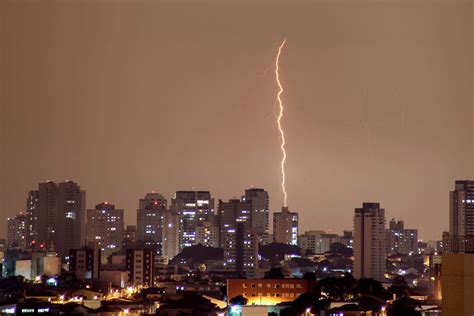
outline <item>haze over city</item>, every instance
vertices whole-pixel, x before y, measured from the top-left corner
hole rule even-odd
[[[455,180],[473,178],[473,118],[472,5],[469,1],[354,4],[339,2],[298,3],[290,6],[284,1],[272,3],[159,2],[119,3],[46,3],[40,7],[28,2],[2,2],[0,6],[2,49],[0,77],[3,89],[0,116],[0,224],[4,228],[8,217],[25,210],[27,193],[40,182],[74,180],[87,192],[87,209],[106,200],[125,210],[125,223],[135,224],[139,198],[154,190],[169,199],[176,190],[209,190],[216,199],[238,197],[249,186],[265,188],[270,194],[270,211],[280,210],[283,203],[280,168],[280,140],[275,121],[275,99],[278,89],[273,76],[275,52],[285,37],[287,42],[280,61],[285,116],[282,123],[287,137],[287,186],[289,207],[300,215],[300,230],[315,229],[337,232],[352,228],[354,209],[364,201],[380,202],[388,219],[395,217],[419,229],[420,239],[441,239],[441,232],[448,229],[448,194]]]

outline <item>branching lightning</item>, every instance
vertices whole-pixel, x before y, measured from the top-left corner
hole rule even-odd
[[[283,206],[287,206],[286,178],[285,168],[286,156],[287,158],[285,147],[286,142],[285,138],[285,134],[281,123],[284,113],[284,108],[283,103],[281,99],[281,95],[284,90],[279,77],[279,61],[282,50],[286,42],[286,37],[278,48],[278,52],[275,61],[275,77],[279,90],[277,94],[277,99],[279,106],[280,111],[277,119],[278,128],[281,136],[281,148],[283,156],[282,155],[281,166],[282,180],[281,184],[284,197],[284,201]]]

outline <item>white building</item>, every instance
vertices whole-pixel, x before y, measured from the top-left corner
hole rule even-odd
[[[379,281],[384,281],[386,253],[385,238],[385,210],[381,208],[379,203],[364,203],[362,208],[356,208],[354,218],[354,274],[355,278],[373,278]]]
[[[180,239],[179,234],[180,216],[174,212],[167,210],[169,211],[164,212],[163,223],[163,231],[162,229],[163,234],[162,241],[162,256],[168,259],[171,259],[176,256],[179,252],[179,241]]]
[[[126,268],[128,275],[128,284],[135,286],[152,286],[154,282],[154,275],[153,271],[154,263],[155,252],[151,249],[127,249],[126,256]]]
[[[298,212],[290,212],[287,206],[283,206],[281,212],[275,212],[273,218],[273,241],[276,242],[289,244],[293,245],[297,245],[298,241]]]

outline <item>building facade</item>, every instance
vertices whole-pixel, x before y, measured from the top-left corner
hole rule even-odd
[[[137,226],[135,225],[127,225],[124,231],[123,238],[123,247],[128,248],[132,246],[133,245],[135,245],[137,232]]]
[[[214,223],[209,222],[205,222],[200,225],[196,227],[196,239],[195,243],[203,245],[209,247],[219,247],[219,227],[214,224]]]
[[[283,206],[281,212],[275,212],[273,216],[273,242],[284,243],[293,245],[297,245],[298,241],[298,212],[290,212],[287,206]]]
[[[167,210],[167,201],[160,193],[148,193],[144,198],[139,200],[139,208],[137,211],[137,233],[136,237],[137,241],[148,247],[155,247],[157,250],[157,254],[161,254],[163,231],[163,220],[164,214]]]
[[[116,209],[114,205],[107,202],[103,202],[96,205],[94,209],[87,209],[87,239],[89,243],[92,243],[101,250],[102,258],[102,262],[106,262],[107,257],[111,254],[121,249],[124,235],[124,213],[123,209]]]
[[[128,275],[128,281],[129,285],[134,286],[152,286],[154,278],[153,268],[155,253],[152,249],[127,249],[126,254],[126,268]]]
[[[468,253],[447,253],[442,255],[441,273],[442,311],[443,315],[470,316],[474,315],[474,254]]]
[[[13,217],[7,219],[7,248],[13,248],[17,247],[23,250],[27,248],[27,240],[28,236],[27,223],[27,216],[21,213]]]
[[[302,279],[227,279],[227,294],[228,302],[233,298],[237,296],[242,296],[248,299],[247,305],[274,305],[285,302],[292,301],[302,294],[308,292],[310,288],[308,280]]]
[[[28,193],[26,204],[27,228],[27,233],[28,235],[27,240],[27,244],[29,247],[32,246],[32,242],[35,243],[38,238],[39,226],[38,228],[39,204],[39,190],[33,190]]]
[[[84,245],[85,237],[85,221],[86,217],[85,206],[85,192],[73,181],[58,183],[58,195],[56,201],[57,205],[55,210],[54,233],[54,249],[60,257],[64,257],[68,255],[70,249],[77,249],[82,245]]]
[[[81,280],[86,279],[97,279],[100,277],[101,257],[101,253],[100,249],[84,246],[77,249],[70,249],[69,254],[69,270],[75,273],[77,279]]]
[[[70,249],[77,249],[85,242],[85,193],[74,181],[68,181],[57,184],[51,181],[43,183],[39,184],[38,190],[30,191],[27,198],[27,226],[29,230],[28,235],[28,240],[29,246],[34,249],[45,249],[50,252],[56,252],[62,257],[67,256]]]
[[[180,249],[180,243],[179,245],[180,237],[179,233],[180,221],[180,216],[177,214],[169,210],[164,213],[163,223],[163,227],[162,256],[167,259],[171,259],[175,257],[179,253]]]
[[[231,271],[236,271],[244,274],[248,277],[254,277],[258,266],[258,235],[257,230],[251,227],[251,202],[237,199],[232,199],[227,202],[219,200],[219,209],[220,235],[221,245],[224,250],[224,269]]]
[[[37,190],[30,191],[27,198],[27,208],[28,226],[30,229],[29,236],[30,234],[29,242],[32,248],[44,248],[50,250],[54,250],[54,236],[55,216],[58,193],[58,185],[51,181],[40,183]]]
[[[389,223],[389,228],[387,229],[386,242],[387,250],[387,254],[394,254],[392,255],[401,254],[416,254],[418,251],[418,231],[415,229],[404,229],[404,222],[400,220],[398,221],[392,219]]]
[[[244,200],[250,202],[251,206],[251,227],[255,229],[260,234],[268,233],[269,229],[269,197],[268,192],[263,189],[259,188],[249,188],[245,192]]]
[[[474,180],[459,180],[455,182],[455,188],[450,193],[449,233],[443,235],[445,247],[445,251],[455,253],[474,253]]]
[[[180,216],[180,249],[191,246],[196,244],[196,235],[197,227],[202,225],[206,222],[215,223],[215,218],[214,201],[209,191],[177,191],[171,201],[171,210]]]
[[[362,208],[356,208],[354,218],[354,274],[355,278],[373,278],[379,281],[384,281],[386,252],[385,239],[386,235],[385,228],[385,210],[381,208],[379,203],[365,203],[364,201]]]

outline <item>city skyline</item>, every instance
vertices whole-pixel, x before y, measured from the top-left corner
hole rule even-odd
[[[226,202],[221,199],[217,198],[218,203],[214,205],[214,197],[210,191],[189,191],[177,190],[169,199],[172,205],[168,205],[168,198],[159,192],[154,191],[146,193],[144,198],[138,197],[138,206],[135,210],[135,222],[127,222],[123,219],[124,209],[119,209],[115,210],[115,204],[111,201],[101,201],[95,202],[95,208],[90,208],[85,206],[87,202],[85,189],[80,191],[83,196],[82,207],[86,207],[83,211],[84,218],[92,217],[87,220],[87,224],[92,223],[94,218],[88,213],[100,210],[102,213],[106,209],[120,212],[122,235],[125,231],[125,228],[131,225],[143,229],[138,231],[138,239],[142,241],[151,241],[146,237],[145,230],[154,225],[147,225],[154,222],[159,233],[153,230],[153,238],[158,238],[161,232],[163,216],[159,222],[148,221],[145,217],[145,213],[154,212],[174,214],[180,218],[183,226],[179,233],[180,247],[188,247],[196,243],[193,242],[189,243],[185,237],[186,227],[190,228],[189,232],[193,235],[193,241],[196,236],[197,230],[197,225],[209,224],[219,227],[220,218],[228,203],[236,203],[239,205],[248,205],[242,210],[247,210],[251,219],[251,226],[255,228],[260,234],[261,242],[267,243],[268,234],[271,234],[272,238],[288,244],[299,244],[299,238],[307,233],[316,232],[322,232],[320,227],[311,227],[308,229],[298,229],[300,226],[298,222],[298,212],[294,213],[288,213],[288,207],[283,207],[277,211],[272,211],[266,212],[270,199],[267,191],[263,188],[250,187],[244,190],[244,194],[239,197],[235,196]],[[12,217],[7,218],[8,221],[19,216],[30,218],[27,223],[31,226],[25,238],[26,244],[30,244],[32,240],[39,243],[43,246],[49,242],[41,241],[48,237],[37,238],[38,228],[45,225],[38,225],[39,221],[44,221],[55,214],[55,208],[62,209],[60,205],[56,205],[56,197],[50,195],[51,189],[57,188],[65,185],[80,188],[79,184],[68,178],[67,182],[56,182],[49,180],[46,182],[38,184],[38,190],[30,190],[27,195],[26,201],[27,211],[20,211]],[[291,221],[286,228],[281,227],[277,224],[279,230],[286,230],[286,237],[275,235],[275,229],[276,221],[281,221],[281,216],[286,213],[291,216],[287,218],[282,222]],[[396,218],[403,228],[404,219],[396,217],[391,217],[390,226],[385,227],[390,230]],[[88,236],[87,241],[91,241],[90,236],[94,235],[93,230],[89,230],[83,235]],[[442,232],[439,238],[431,239],[438,241],[444,238],[447,230]],[[404,230],[408,233],[416,232],[418,238],[418,228]],[[362,201],[363,204],[375,204],[379,205],[379,202],[369,201]],[[464,183],[465,181],[472,182],[472,180],[455,180],[456,186],[460,183]],[[342,230],[343,236],[346,231],[352,231],[353,226]],[[326,231],[330,234],[341,233],[330,229]],[[192,218],[188,218],[189,215],[184,214],[190,211],[193,213]],[[273,222],[273,229],[270,230],[270,222]],[[421,238],[416,240],[428,241],[430,240]],[[45,202],[46,198],[55,203]],[[47,230],[55,230],[52,226]],[[99,229],[107,229],[105,225]],[[296,232],[290,227],[296,227]],[[38,215],[43,214],[40,220]],[[53,190],[55,196],[58,193]],[[67,212],[66,217],[71,212]],[[48,207],[52,210],[47,211]],[[45,199],[43,202],[41,196]],[[207,200],[198,200],[203,198]],[[261,213],[266,215],[262,217]],[[387,249],[388,254],[391,251]],[[49,213],[48,217],[44,216]],[[190,221],[188,225],[186,221]]]
[[[284,201],[281,193],[279,137],[274,118],[276,86],[272,74],[275,51],[283,39],[287,40],[280,70],[284,86],[285,115],[283,123],[288,141],[286,169],[289,209],[299,212],[301,232],[312,229],[339,232],[351,228],[353,208],[365,200],[379,202],[386,210],[386,218],[402,219],[412,227],[418,228],[420,239],[440,239],[441,232],[448,230],[449,193],[454,180],[473,179],[472,94],[472,6],[466,1],[454,1],[452,5],[430,4],[381,4],[373,6],[363,4],[319,3],[289,6],[279,1],[271,6],[255,3],[223,5],[140,3],[131,7],[126,4],[77,4],[80,11],[63,4],[45,3],[40,10],[27,3],[1,4],[6,27],[0,31],[6,47],[1,62],[6,97],[0,109],[0,225],[6,228],[6,219],[25,209],[26,193],[48,179],[61,182],[71,178],[88,192],[86,209],[102,201],[110,201],[124,210],[125,223],[134,223],[138,197],[152,191],[159,192],[169,199],[176,190],[210,190],[216,199],[230,200],[252,185],[267,190],[270,197],[269,212],[279,211]]]

